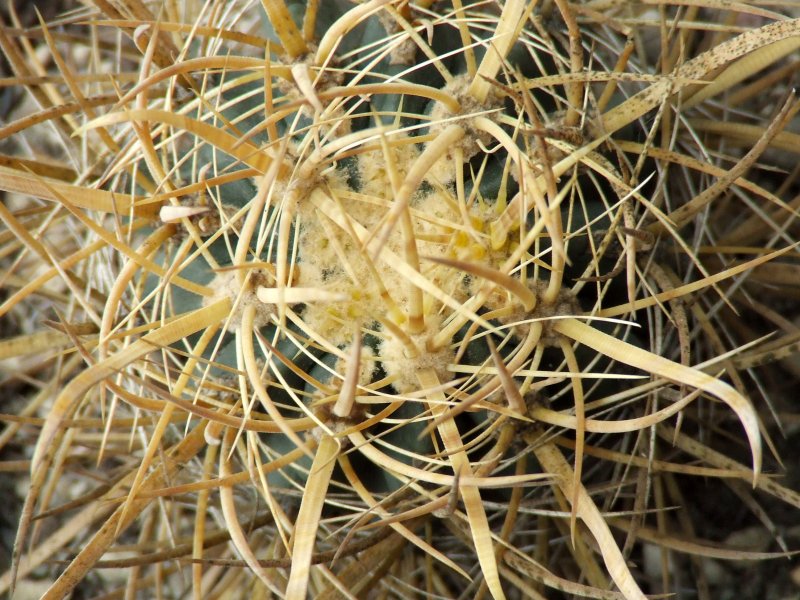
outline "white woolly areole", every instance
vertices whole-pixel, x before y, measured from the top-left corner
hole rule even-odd
[[[385,371],[392,380],[392,385],[400,394],[406,394],[419,390],[419,383],[416,374],[422,370],[433,369],[440,381],[444,382],[452,379],[452,374],[448,371],[448,367],[454,360],[455,352],[449,345],[438,349],[430,349],[433,338],[440,329],[440,318],[434,315],[427,317],[426,328],[421,334],[409,336],[417,350],[416,356],[409,356],[410,352],[406,345],[398,339],[392,336],[387,336],[380,345],[379,352]]]
[[[214,295],[203,299],[203,306],[210,305],[222,298],[228,297],[234,307],[228,321],[228,331],[234,331],[240,328],[244,309],[249,306],[255,306],[254,327],[261,328],[269,323],[275,311],[275,307],[261,302],[255,293],[258,287],[274,280],[262,269],[257,269],[252,271],[247,281],[245,288],[242,287],[240,277],[241,273],[234,270],[223,271],[216,274],[215,278],[208,284],[214,291]]]

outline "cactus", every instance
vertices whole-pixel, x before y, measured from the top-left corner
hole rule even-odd
[[[711,118],[748,102],[755,92],[741,82],[766,68],[778,69],[800,43],[799,22],[760,8],[745,11],[753,26],[703,39],[691,30],[667,31],[670,14],[700,21],[697,8],[661,13],[661,48],[622,35],[641,8],[555,2],[262,2],[262,6],[165,4],[161,12],[128,0],[67,18],[61,25],[82,28],[89,66],[79,72],[58,28],[41,21],[38,27],[55,69],[44,81],[29,79],[42,70],[24,33],[1,40],[8,62],[39,108],[3,126],[0,137],[21,140],[47,127],[57,163],[18,153],[0,172],[0,188],[20,194],[3,206],[4,315],[34,314],[36,324],[3,341],[0,352],[40,383],[2,441],[33,436],[30,480],[4,589],[15,586],[45,560],[71,553],[43,597],[62,598],[108,565],[129,566],[128,591],[148,585],[171,597],[190,587],[195,598],[250,594],[288,598],[356,596],[443,596],[540,597],[552,588],[574,596],[641,598],[662,588],[645,582],[640,551],[644,543],[670,545],[646,512],[679,503],[674,473],[743,480],[797,507],[797,494],[762,476],[762,417],[745,379],[753,366],[791,354],[797,342],[790,332],[764,346],[752,346],[760,333],[733,327],[728,309],[753,311],[752,295],[770,274],[796,271],[794,180],[780,186],[750,169],[796,139],[786,129],[799,108],[794,96],[725,129]],[[709,406],[749,451],[749,465],[736,462],[690,434],[710,428]],[[70,493],[72,461],[101,473],[106,487]],[[719,222],[743,192],[758,197],[737,220]],[[33,517],[70,510],[48,538]],[[136,557],[113,562],[119,544],[135,544]],[[716,151],[731,154],[727,169],[711,158]]]

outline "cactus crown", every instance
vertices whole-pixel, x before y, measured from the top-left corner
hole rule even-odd
[[[57,114],[41,110],[30,123],[49,122],[75,166],[71,177],[42,166],[3,168],[3,186],[51,201],[56,209],[2,211],[9,230],[51,270],[4,303],[7,312],[33,294],[48,298],[47,279],[60,278],[59,368],[49,408],[32,457],[32,484],[18,534],[20,548],[31,535],[31,515],[48,508],[48,476],[63,469],[79,416],[104,433],[94,455],[106,459],[125,444],[115,433],[130,413],[141,427],[136,464],[120,459],[125,472],[104,498],[126,497],[122,504],[86,520],[103,524],[49,591],[66,594],[140,516],[140,534],[153,526],[158,497],[193,528],[192,541],[174,556],[190,557],[196,598],[219,592],[229,579],[287,598],[324,597],[372,583],[389,596],[408,597],[386,578],[373,582],[359,568],[395,574],[398,559],[414,573],[403,582],[449,598],[469,581],[470,593],[516,596],[532,584],[607,598],[608,578],[625,598],[644,598],[640,583],[600,509],[639,511],[614,526],[641,528],[653,460],[648,430],[683,442],[682,451],[697,455],[687,437],[665,424],[682,410],[692,415],[700,395],[726,403],[749,447],[753,467],[737,466],[739,475],[757,483],[762,459],[759,418],[735,371],[724,379],[712,359],[699,367],[690,350],[723,354],[732,339],[698,343],[690,319],[710,337],[714,287],[775,257],[779,237],[747,263],[699,260],[702,246],[742,246],[777,215],[760,215],[714,230],[694,219],[734,184],[776,198],[776,194],[742,177],[798,109],[793,100],[776,107],[762,139],[728,174],[696,157],[705,151],[692,132],[714,123],[684,122],[677,107],[698,105],[738,82],[720,68],[797,36],[795,21],[777,20],[724,41],[687,61],[678,53],[684,34],[664,41],[661,75],[643,73],[630,57],[636,43],[622,39],[626,9],[609,7],[604,22],[591,2],[291,2],[263,0],[262,23],[236,2],[179,14],[171,4],[158,19],[139,1],[106,8],[92,26],[126,32],[112,87],[85,89],[47,24],[40,27],[73,101]],[[607,483],[617,463],[643,473],[631,502],[619,484],[603,506],[586,490],[586,469]],[[212,545],[228,539],[248,570],[213,576]],[[536,520],[562,534],[570,568],[559,571]],[[91,65],[99,71],[113,59],[100,41]],[[57,260],[47,247],[63,239],[71,254]],[[711,174],[718,181],[696,192],[697,173]],[[686,175],[687,185],[666,186],[673,169]],[[564,519],[536,515],[538,505],[562,512]],[[681,302],[690,293],[708,300],[691,308]],[[574,564],[586,580],[568,581]],[[35,97],[64,90],[34,87]],[[725,301],[742,302],[734,288]]]

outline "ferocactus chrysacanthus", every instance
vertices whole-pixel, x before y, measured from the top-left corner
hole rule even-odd
[[[556,588],[562,581],[530,554],[538,537],[519,510],[521,499],[544,498],[568,516],[566,532],[576,557],[596,546],[609,576],[625,598],[644,597],[606,521],[581,482],[587,435],[636,432],[663,422],[690,404],[698,394],[674,395],[670,381],[727,402],[744,427],[757,477],[762,456],[757,417],[749,401],[722,379],[652,351],[647,331],[631,334],[629,322],[613,320],[668,299],[658,240],[675,247],[677,216],[649,202],[639,184],[647,179],[624,143],[641,118],[718,67],[719,60],[688,60],[667,76],[614,76],[609,59],[619,49],[612,35],[589,63],[571,4],[547,3],[550,32],[536,3],[289,2],[264,0],[265,35],[235,33],[236,15],[199,11],[194,30],[170,20],[110,23],[130,30],[141,55],[136,83],[121,90],[105,113],[84,109],[88,122],[79,129],[103,167],[88,198],[77,187],[29,175],[42,196],[56,201],[114,255],[106,278],[96,282],[102,298],[85,370],[69,378],[42,428],[33,461],[33,483],[17,542],[24,542],[48,473],[60,462],[68,421],[101,405],[112,417],[126,404],[149,416],[140,461],[109,493],[127,497],[51,588],[52,597],[70,590],[157,495],[183,494],[193,518],[193,582],[196,598],[207,594],[204,534],[208,506],[260,587],[287,598],[326,597],[339,588],[358,590],[364,578],[353,555],[376,572],[386,571],[406,545],[421,550],[408,564],[430,570],[412,578],[432,594],[448,593],[462,576],[498,599],[531,579]],[[625,401],[641,404],[627,420],[605,419],[604,408]],[[638,81],[642,91],[627,98],[607,82]],[[656,389],[671,399],[666,408],[641,401]],[[602,594],[599,569],[581,589]],[[649,292],[652,278],[662,294]]]

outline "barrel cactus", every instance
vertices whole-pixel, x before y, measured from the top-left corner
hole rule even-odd
[[[3,590],[44,577],[46,598],[60,598],[79,588],[192,597],[543,597],[552,594],[631,599],[672,589],[668,568],[654,576],[644,568],[646,549],[714,556],[712,546],[677,544],[666,527],[692,475],[752,486],[797,508],[797,494],[760,474],[767,415],[752,368],[790,355],[797,344],[789,306],[766,311],[753,294],[789,294],[797,268],[796,171],[782,183],[757,164],[780,166],[779,149],[797,152],[796,99],[779,85],[765,90],[762,81],[782,82],[793,70],[786,58],[800,46],[800,21],[765,9],[730,5],[705,21],[701,8],[589,2],[283,1],[148,5],[128,0],[68,13],[59,21],[3,33],[2,47],[25,98],[0,134],[13,148],[0,174],[9,201],[1,207],[5,315],[17,329],[0,346],[7,368],[25,372],[26,393],[2,437],[3,446],[28,444],[30,481]],[[735,312],[759,312],[767,325],[743,327]],[[784,331],[766,345],[758,337],[776,324]],[[747,450],[735,461],[724,453],[732,441]],[[121,580],[103,576],[107,567],[127,567]],[[714,18],[731,26],[712,32]]]

